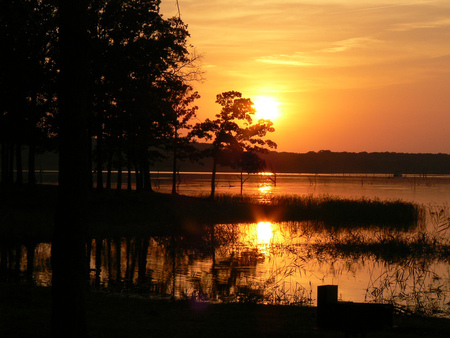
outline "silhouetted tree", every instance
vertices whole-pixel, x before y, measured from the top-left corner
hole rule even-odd
[[[276,144],[272,141],[263,139],[268,132],[274,132],[273,123],[269,120],[259,120],[256,124],[252,124],[252,116],[256,111],[251,100],[246,98],[242,98],[242,94],[235,91],[229,91],[217,95],[216,102],[222,106],[221,112],[217,114],[215,120],[206,119],[205,121],[196,125],[193,132],[198,137],[213,141],[211,147],[207,153],[213,160],[211,187],[211,198],[214,198],[215,190],[215,180],[218,163],[225,166],[237,167],[243,153],[248,151],[265,152],[269,148],[276,148]]]
[[[164,145],[167,126],[162,103],[169,91],[166,88],[191,74],[180,70],[180,65],[189,65],[193,59],[189,55],[187,43],[188,34],[186,25],[178,18],[164,19],[159,12],[159,0],[138,2],[129,0],[106,1],[98,0],[91,2],[90,13],[90,33],[95,47],[91,56],[93,95],[92,134],[97,140],[96,155],[98,188],[103,187],[102,171],[107,160],[108,168],[112,168],[112,162],[122,165],[122,156],[126,155],[129,169],[135,168],[137,189],[151,190],[150,179],[150,166],[154,158],[160,156],[159,148]]]
[[[242,153],[240,158],[237,164],[237,168],[240,172],[240,191],[241,197],[243,194],[243,186],[246,181],[250,178],[250,174],[258,173],[263,171],[266,167],[266,162],[262,159],[253,151],[247,151]],[[244,178],[244,172],[248,174],[247,178]]]
[[[52,247],[52,337],[87,337],[85,299],[85,290],[87,286],[86,245],[86,222],[85,218],[87,197],[90,179],[88,120],[88,54],[87,14],[88,0],[77,1],[61,0],[58,7],[59,23],[59,66],[60,70],[59,87],[59,175],[58,198]]]
[[[16,180],[19,184],[23,182],[22,167],[22,147],[28,145],[28,183],[35,184],[34,169],[34,158],[37,147],[44,145],[47,117],[53,106],[54,88],[54,80],[56,76],[54,45],[56,38],[56,24],[55,7],[52,1],[41,1],[37,0],[17,1],[1,1],[0,4],[0,138],[2,149],[2,182],[11,183],[13,179],[12,173],[14,156],[17,170]]]
[[[167,117],[168,125],[170,129],[169,131],[167,148],[172,152],[173,159],[172,166],[172,194],[176,194],[177,181],[176,177],[178,169],[177,162],[180,159],[185,159],[194,154],[195,150],[191,142],[193,135],[189,133],[193,126],[190,121],[196,117],[197,106],[192,105],[193,101],[201,97],[197,92],[192,92],[192,87],[184,84],[180,83],[178,87],[172,86],[168,100],[169,107]]]

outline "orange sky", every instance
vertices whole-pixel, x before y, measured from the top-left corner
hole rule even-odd
[[[303,152],[324,150],[358,152],[362,151],[377,152],[450,153],[450,1],[364,0],[179,0],[181,18],[189,26],[190,40],[198,53],[203,55],[202,67],[205,72],[205,83],[193,83],[202,97],[198,102],[200,119],[214,116],[221,108],[214,103],[216,94],[231,90],[240,91],[244,97],[254,99],[263,95],[278,102],[279,117],[274,120],[276,131],[270,136],[278,145],[278,151]],[[161,10],[166,18],[177,14],[176,0],[162,0]]]

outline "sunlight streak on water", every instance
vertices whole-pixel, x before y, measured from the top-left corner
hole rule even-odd
[[[257,225],[257,232],[258,242],[261,244],[269,244],[271,241],[273,237],[273,233],[272,224],[271,222],[259,222]]]

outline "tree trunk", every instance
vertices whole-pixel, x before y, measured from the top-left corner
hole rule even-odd
[[[217,165],[216,156],[213,156],[213,167],[212,172],[211,189],[211,193],[210,198],[213,199],[214,199],[215,193],[215,183],[216,175]]]
[[[142,189],[142,181],[141,177],[142,177],[141,173],[141,169],[139,165],[136,162],[135,167],[135,179],[136,191],[141,191]]]
[[[142,163],[142,170],[143,190],[145,191],[153,191],[151,185],[150,167],[148,159],[146,155]]]
[[[176,175],[177,169],[177,149],[175,146],[173,153],[173,162],[172,171],[173,169],[172,178],[172,194],[177,194],[177,188],[176,190],[177,183],[177,179]]]
[[[52,337],[87,337],[85,294],[87,286],[86,230],[86,202],[89,189],[89,143],[87,113],[87,86],[88,70],[87,55],[88,41],[86,23],[88,2],[84,0],[75,1],[67,0],[60,0],[59,5],[59,45],[60,49],[59,118],[60,127],[59,140],[59,178],[58,197],[51,257],[52,267],[52,324],[51,333]]]
[[[6,142],[2,142],[1,147],[1,183],[4,184],[7,182],[8,161],[7,150]]]
[[[100,131],[97,137],[97,190],[103,190],[103,141],[102,136]]]
[[[117,178],[117,188],[116,186],[117,191],[120,191],[122,188],[122,155],[121,151],[119,151],[118,156],[118,164],[117,171],[118,169]]]
[[[107,167],[107,174],[106,185],[106,189],[111,189],[111,180],[112,170],[113,152],[111,149],[109,152]]]
[[[36,148],[34,144],[30,144],[34,141],[31,141],[29,145],[28,160],[28,177],[27,181],[29,186],[35,186],[36,184],[35,162],[35,158]]]
[[[93,188],[93,160],[92,141],[92,136],[90,132],[89,131],[88,144],[89,158],[88,162],[89,168],[89,190],[91,191]]]
[[[22,146],[19,141],[16,145],[16,184],[21,185],[23,184],[23,175],[22,156]]]
[[[243,171],[241,167],[240,178],[240,193],[242,199],[243,196],[243,184],[244,186]]]
[[[127,176],[127,190],[130,191],[132,190],[132,167],[130,159],[128,159],[127,168],[128,175]]]
[[[12,141],[8,146],[8,158],[7,162],[8,166],[7,175],[7,183],[9,184],[13,184],[14,180],[14,144]]]

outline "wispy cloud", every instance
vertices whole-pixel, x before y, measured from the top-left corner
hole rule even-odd
[[[406,3],[400,1],[400,3],[390,4],[379,5],[369,6],[365,6],[363,7],[350,9],[342,11],[335,12],[329,14],[341,14],[355,12],[363,12],[379,10],[395,8],[400,7],[408,7],[412,6],[423,5],[437,2],[439,0],[429,0],[431,1],[427,1],[411,2],[407,1]],[[375,4],[371,2],[370,0],[370,3]]]
[[[427,21],[419,22],[401,23],[397,24],[392,28],[389,30],[393,31],[397,31],[402,32],[414,30],[419,29],[428,29],[439,28],[447,26],[450,26],[450,19],[440,19],[442,20]]]
[[[326,48],[320,51],[321,52],[331,53],[342,52],[355,48],[360,48],[367,47],[372,44],[381,42],[380,40],[372,38],[373,37],[355,37],[357,38],[352,38],[336,42],[332,45],[336,45],[334,47]]]
[[[331,60],[329,56],[330,53],[340,53],[348,51],[352,49],[361,48],[366,48],[376,43],[380,43],[383,41],[370,37],[357,37],[339,41],[332,43],[332,46],[309,52],[298,52],[288,55],[284,54],[265,56],[257,58],[256,61],[265,63],[290,66],[306,67],[330,65],[335,59]]]
[[[307,67],[312,66],[318,66],[319,64],[316,59],[315,60],[313,56],[298,52],[289,56],[285,54],[265,56],[257,58],[256,59],[257,62],[280,65],[291,66]]]

